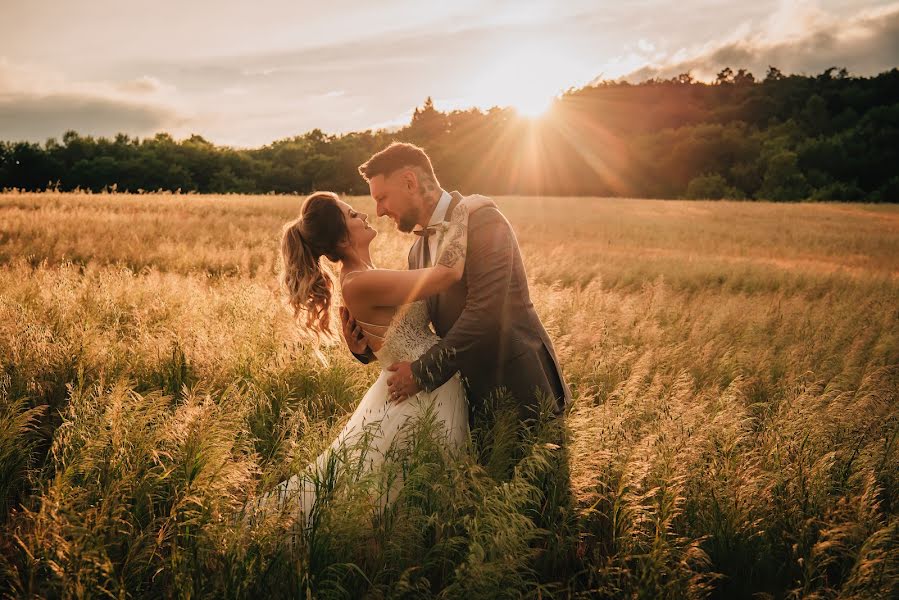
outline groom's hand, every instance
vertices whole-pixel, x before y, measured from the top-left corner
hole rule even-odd
[[[340,313],[342,324],[342,332],[346,343],[350,351],[355,354],[365,354],[368,348],[368,344],[363,332],[345,306],[340,306]]]
[[[387,380],[389,400],[394,403],[403,401],[409,397],[421,391],[412,376],[411,363],[407,362],[397,362],[386,368],[393,373]]]

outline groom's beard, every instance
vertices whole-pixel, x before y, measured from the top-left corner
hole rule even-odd
[[[419,211],[411,209],[400,217],[397,224],[398,231],[405,233],[411,233],[419,221]]]

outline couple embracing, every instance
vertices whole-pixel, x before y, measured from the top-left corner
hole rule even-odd
[[[571,398],[552,344],[530,300],[525,270],[512,226],[488,197],[443,191],[425,151],[411,144],[394,142],[358,168],[369,185],[379,217],[389,216],[401,232],[417,234],[408,256],[408,271],[375,268],[369,250],[376,233],[364,215],[329,192],[314,193],[305,200],[299,218],[285,226],[282,241],[282,286],[296,317],[313,333],[329,333],[333,279],[321,256],[341,265],[338,280],[343,301],[341,311],[343,336],[350,350],[363,364],[378,359],[383,369],[331,446],[302,474],[285,481],[263,498],[262,505],[289,504],[307,517],[315,499],[315,473],[322,470],[335,451],[365,436],[365,468],[376,469],[409,420],[429,410],[437,417],[450,447],[459,447],[467,438],[470,421],[492,394],[502,393],[513,402],[519,424],[536,417],[540,399],[550,399],[554,412],[560,415]]]

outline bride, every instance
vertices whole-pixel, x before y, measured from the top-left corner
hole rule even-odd
[[[299,218],[285,225],[281,245],[282,262],[281,283],[296,318],[312,333],[330,335],[332,276],[327,266],[321,263],[322,256],[340,265],[339,284],[345,306],[356,319],[381,365],[417,359],[438,340],[431,329],[424,299],[443,291],[462,277],[466,253],[468,214],[486,206],[495,206],[489,198],[478,196],[467,197],[457,206],[445,231],[441,251],[435,266],[417,270],[393,270],[376,268],[371,260],[370,245],[377,233],[368,223],[368,216],[354,209],[331,192],[316,192],[305,199]],[[331,445],[304,472],[278,484],[275,490],[264,495],[258,503],[261,510],[288,508],[308,520],[316,498],[316,484],[337,461],[371,473],[382,465],[389,450],[399,443],[411,419],[430,413],[441,424],[447,445],[457,449],[468,435],[468,414],[464,389],[458,373],[433,392],[421,392],[402,402],[394,402],[388,397],[387,372],[383,368],[378,378],[367,391],[356,409]]]

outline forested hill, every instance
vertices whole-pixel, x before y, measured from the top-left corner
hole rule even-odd
[[[899,69],[868,78],[850,76],[845,70],[830,69],[816,76],[785,75],[771,67],[762,81],[743,70],[724,69],[713,84],[695,82],[689,75],[637,84],[605,82],[565,93],[542,119],[522,119],[511,109],[438,112],[429,99],[415,113],[410,124],[400,130],[328,135],[318,130],[256,149],[238,149],[214,145],[196,135],[180,142],[163,133],[141,140],[120,134],[114,139],[84,137],[73,131],[42,144],[10,141],[0,143],[0,188],[39,189],[48,188],[132,191],[179,190],[183,192],[304,193],[316,189],[362,194],[368,190],[355,168],[373,153],[394,139],[420,143],[430,154],[441,182],[447,189],[493,194],[588,195],[675,198],[752,198],[778,200],[824,199],[883,202],[899,202]]]

